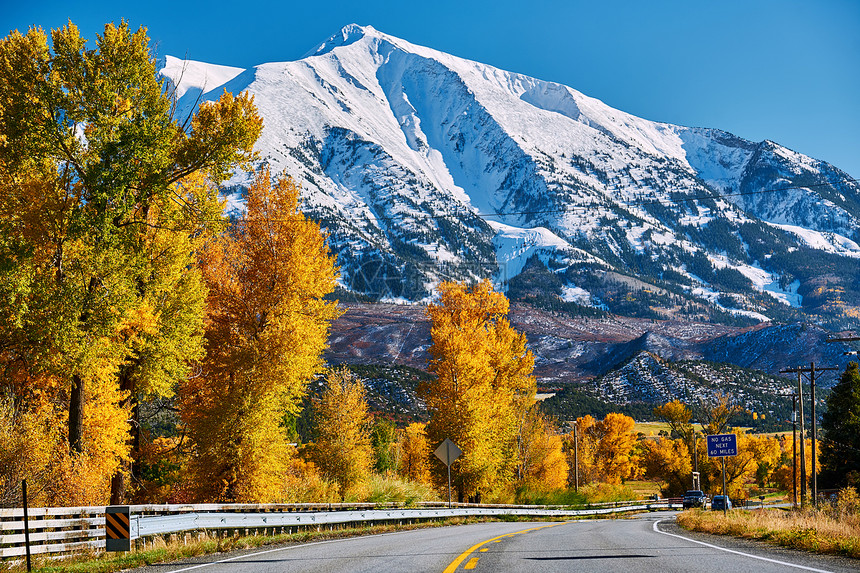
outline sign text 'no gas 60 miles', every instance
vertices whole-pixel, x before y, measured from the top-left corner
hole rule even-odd
[[[737,455],[737,438],[735,434],[720,434],[718,435],[708,435],[707,439],[708,457],[724,457]]]

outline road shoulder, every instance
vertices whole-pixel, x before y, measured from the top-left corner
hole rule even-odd
[[[676,522],[674,518],[664,518],[659,521],[656,527],[661,532],[680,536],[691,540],[709,544],[725,549],[738,552],[751,554],[769,559],[797,564],[805,567],[841,573],[855,572],[860,571],[860,560],[856,560],[845,557],[814,553],[772,544],[762,541],[691,531],[681,528]]]

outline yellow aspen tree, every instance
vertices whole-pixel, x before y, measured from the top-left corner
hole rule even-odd
[[[209,289],[205,330],[206,355],[200,364],[200,373],[182,382],[180,412],[193,444],[190,481],[196,486],[195,494],[199,500],[256,502],[275,501],[282,490],[281,478],[286,474],[293,451],[289,446],[283,417],[297,413],[308,382],[325,368],[321,355],[326,346],[330,322],[340,314],[337,304],[324,298],[335,289],[337,269],[318,224],[306,219],[298,208],[299,191],[290,178],[282,176],[272,181],[268,170],[260,171],[248,192],[247,211],[235,225],[202,251],[200,267]]]
[[[398,473],[407,480],[424,484],[431,484],[430,460],[431,450],[426,433],[426,424],[415,422],[399,432],[399,447],[400,453],[398,467]]]
[[[616,484],[637,474],[639,459],[633,450],[637,435],[632,431],[635,423],[629,416],[616,413],[609,413],[603,420],[597,421],[589,415],[577,419],[579,479],[581,485],[592,482],[600,482]],[[573,431],[566,436],[569,462],[573,457]]]
[[[368,410],[363,382],[346,368],[339,368],[328,373],[326,387],[321,397],[315,404],[315,425],[318,437],[313,449],[315,461],[321,472],[339,485],[342,498],[346,498],[354,488],[364,482],[370,474],[374,459],[370,433],[372,420]]]
[[[812,466],[811,463],[812,458],[811,439],[801,439],[799,436],[796,445],[796,454],[792,463],[792,457],[795,446],[791,438],[783,441],[781,446],[782,452],[782,457],[786,462],[774,472],[773,479],[780,489],[790,494],[797,488],[798,496],[800,495],[801,487],[801,458],[800,447],[806,447],[804,454],[806,465],[807,488],[811,487]]]
[[[724,433],[731,429],[731,420],[745,411],[741,405],[733,402],[731,396],[720,392],[716,392],[706,398],[700,405],[700,410],[704,420],[702,425],[704,434],[713,435]]]
[[[636,469],[636,460],[633,454],[633,447],[636,441],[636,435],[633,430],[635,422],[631,417],[617,413],[608,413],[604,419],[593,426],[593,430],[598,441],[596,456],[601,481],[612,484],[618,484],[629,478]]]
[[[421,391],[431,416],[426,431],[433,447],[448,437],[462,449],[463,455],[454,463],[452,475],[459,499],[477,499],[495,492],[514,480],[517,462],[516,439],[523,412],[534,403],[535,381],[533,375],[534,357],[527,349],[525,336],[512,328],[506,317],[510,305],[502,293],[495,292],[488,280],[472,286],[448,282],[440,284],[438,302],[428,305],[427,314],[431,321],[430,370],[436,378],[422,386]],[[437,463],[437,479],[442,482],[442,469]]]
[[[526,411],[524,421],[520,427],[518,437],[518,480],[545,490],[561,489],[567,486],[569,467],[563,448],[563,440],[557,431],[554,423],[546,417],[536,404]]]
[[[644,478],[659,481],[663,495],[672,496],[680,495],[691,486],[692,459],[685,440],[662,437],[655,440],[644,440],[642,445],[644,449],[642,463],[644,471]]]

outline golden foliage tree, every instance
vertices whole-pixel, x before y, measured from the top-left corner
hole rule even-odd
[[[673,496],[680,495],[691,487],[692,460],[687,442],[682,438],[674,439],[666,437],[662,437],[655,440],[643,440],[642,445],[642,464],[645,478],[660,482],[663,495]]]
[[[127,442],[127,433],[136,431],[134,402],[139,395],[172,393],[175,382],[187,374],[187,362],[200,354],[203,289],[198,271],[193,270],[193,237],[198,237],[212,213],[214,193],[190,193],[181,182],[199,172],[217,181],[233,166],[248,160],[262,125],[250,98],[225,95],[219,102],[203,104],[186,130],[173,116],[173,100],[156,75],[145,30],[130,31],[126,24],[108,25],[90,50],[72,23],[47,35],[39,28],[22,35],[15,30],[0,42],[0,294],[14,309],[4,315],[0,357],[21,416],[41,406],[30,400],[30,391],[45,393],[53,406],[50,423],[67,427],[58,437],[66,446],[65,459],[58,451],[56,465],[76,502],[103,503],[106,479],[127,473],[117,471],[136,441]],[[51,503],[72,503],[58,493]],[[124,480],[113,484],[121,498]]]
[[[198,499],[261,502],[277,499],[281,488],[280,479],[290,464],[291,450],[288,446],[284,417],[296,413],[308,382],[323,369],[322,352],[326,346],[330,322],[340,314],[336,302],[324,300],[335,288],[337,272],[319,225],[305,218],[298,210],[299,190],[288,177],[277,177],[273,183],[267,169],[259,173],[248,191],[247,211],[231,230],[209,244],[202,253],[200,265],[208,287],[205,355],[198,375],[187,379],[181,386],[181,414],[194,445],[191,471]]]
[[[480,497],[494,492],[514,480],[517,463],[516,441],[523,414],[534,402],[535,380],[532,376],[534,357],[527,349],[525,336],[513,329],[506,317],[510,305],[502,293],[495,292],[489,281],[485,280],[470,288],[462,284],[446,282],[439,285],[439,301],[428,306],[427,313],[431,321],[430,370],[436,377],[420,389],[432,416],[426,430],[432,447],[448,437],[465,452],[453,465],[452,478],[460,499]],[[441,483],[442,475],[440,470],[437,475]]]
[[[399,450],[398,473],[406,479],[418,483],[431,484],[430,460],[431,450],[426,433],[426,424],[416,422],[409,425],[398,433]]]
[[[577,419],[578,456],[580,483],[587,483],[597,481],[612,484],[617,484],[626,479],[636,477],[639,469],[639,460],[633,447],[636,441],[636,435],[633,431],[635,422],[631,417],[616,413],[609,413],[602,421],[596,421],[589,415]],[[574,438],[571,432],[566,439],[570,444]],[[568,449],[571,453],[574,448],[569,445]]]
[[[368,410],[363,382],[345,367],[331,371],[328,376],[326,388],[321,397],[315,404],[315,423],[318,437],[313,449],[316,462],[322,473],[337,483],[340,488],[341,495],[344,499],[354,487],[362,483],[370,475],[374,459],[370,436],[371,425],[372,421]]]
[[[699,409],[703,418],[702,429],[706,435],[714,435],[726,432],[731,428],[731,420],[745,411],[742,406],[732,401],[731,395],[717,392],[708,397],[701,403]]]
[[[669,425],[670,429],[670,435],[674,437],[683,439],[691,449],[695,431],[691,422],[692,416],[692,412],[687,406],[679,400],[675,400],[654,408],[654,414]]]
[[[806,464],[807,488],[811,488],[812,468],[812,460],[811,439],[805,439],[799,438],[795,445],[792,440],[784,440],[780,442],[782,463],[776,469],[773,474],[773,480],[780,489],[792,494],[796,488],[799,497],[801,490],[802,467],[800,448],[805,447],[804,455]]]
[[[548,419],[538,406],[534,405],[526,411],[523,422],[520,426],[517,440],[519,464],[517,470],[518,480],[545,490],[561,489],[567,487],[569,467],[563,447],[563,440],[552,421]]]
[[[638,461],[633,451],[633,446],[636,441],[636,435],[633,430],[635,423],[631,417],[616,413],[608,413],[602,421],[594,426],[594,434],[598,441],[597,450],[601,476],[606,483],[617,484],[623,480],[635,477]]]

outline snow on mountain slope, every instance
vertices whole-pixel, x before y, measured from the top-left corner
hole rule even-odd
[[[491,277],[503,282],[517,275],[532,255],[564,271],[559,296],[592,281],[580,274],[610,269],[675,288],[660,308],[683,305],[671,296],[691,297],[709,305],[722,293],[734,295],[741,311],[758,316],[767,286],[740,269],[756,268],[777,277],[781,284],[805,280],[803,263],[788,259],[801,235],[806,247],[853,258],[860,238],[860,187],[838,169],[767,141],[756,144],[716,129],[682,127],[642,119],[612,108],[569,87],[513,73],[412,44],[365,26],[349,25],[296,61],[263,64],[247,70],[167,58],[160,73],[176,85],[180,111],[190,113],[200,100],[219,98],[223,90],[252,92],[265,124],[257,148],[274,170],[284,170],[302,184],[305,210],[323,223],[340,261],[343,287],[379,298],[424,299],[439,280]],[[713,296],[696,295],[684,276],[697,276]],[[722,266],[710,264],[719,256],[727,262]]]

